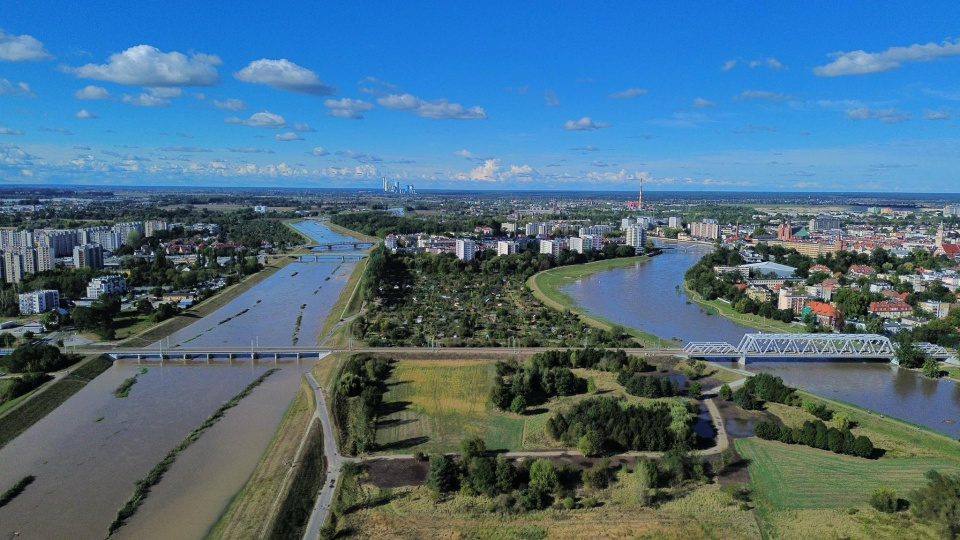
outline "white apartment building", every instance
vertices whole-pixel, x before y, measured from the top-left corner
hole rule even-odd
[[[499,256],[508,255],[516,253],[517,249],[516,242],[512,241],[497,241],[497,255]]]
[[[38,314],[46,312],[59,307],[59,292],[56,290],[41,290],[20,294],[19,297],[19,307],[21,314]]]
[[[392,250],[397,248],[397,238],[395,234],[390,234],[385,237],[384,241],[384,245],[386,249]]]
[[[471,239],[457,239],[456,244],[456,255],[459,260],[468,261],[475,259],[476,247],[476,243]]]
[[[87,298],[96,299],[105,294],[111,294],[118,295],[127,292],[127,284],[124,278],[114,275],[94,278],[89,282],[87,288]]]
[[[593,250],[593,237],[589,235],[579,237],[569,237],[569,249],[581,254],[587,251]]]
[[[560,253],[563,247],[563,244],[561,240],[540,240],[540,254],[548,254],[557,257]]]
[[[643,252],[646,239],[646,230],[641,227],[634,226],[626,228],[625,244],[635,248],[636,254],[640,254]]]

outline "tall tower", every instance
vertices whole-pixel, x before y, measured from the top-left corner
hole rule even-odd
[[[935,247],[939,248],[943,245],[944,241],[944,226],[941,220],[936,236],[935,241]]]
[[[642,191],[643,179],[640,175],[639,182],[638,207],[638,210],[642,210],[643,207],[642,202]]]

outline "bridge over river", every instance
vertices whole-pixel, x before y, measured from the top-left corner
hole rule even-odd
[[[828,333],[802,334],[757,333],[744,335],[737,346],[724,342],[689,342],[683,349],[684,356],[714,359],[736,358],[741,364],[746,364],[748,360],[797,359],[807,358],[814,359],[845,360],[885,359],[897,364],[895,345],[885,336],[874,334],[832,334]],[[926,356],[945,361],[952,364],[958,364],[957,357],[942,347],[931,343],[916,343],[916,347]]]

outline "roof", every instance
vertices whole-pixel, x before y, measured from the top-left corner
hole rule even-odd
[[[764,262],[741,265],[741,267],[745,267],[751,270],[755,270],[766,273],[772,272],[776,274],[780,277],[788,277],[793,275],[796,269],[796,268],[780,264],[773,262],[768,261]]]
[[[870,312],[912,312],[913,308],[908,304],[902,301],[882,301],[878,302],[871,302],[869,309]]]
[[[956,256],[960,255],[960,245],[956,244],[946,244],[946,243],[941,246],[945,254],[949,256]]]
[[[889,298],[896,298],[900,300],[905,300],[909,294],[905,292],[903,293],[898,293],[892,289],[888,289],[881,291],[882,295]]]
[[[827,303],[816,301],[812,301],[807,304],[811,308],[811,312],[817,315],[822,315],[830,317],[836,318],[838,314],[836,308],[832,305]]]
[[[853,273],[862,274],[875,274],[876,270],[873,267],[865,265],[854,265],[849,268],[849,272]]]

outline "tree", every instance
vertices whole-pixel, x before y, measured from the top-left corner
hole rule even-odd
[[[501,493],[509,493],[513,488],[515,476],[514,468],[504,455],[500,454],[496,460],[496,468],[495,472],[496,476],[496,484],[497,490]]]
[[[498,492],[496,473],[496,465],[494,459],[490,457],[477,457],[471,463],[469,470],[471,487],[477,492],[492,497]]]
[[[464,463],[468,464],[476,458],[481,456],[486,450],[485,442],[479,437],[474,437],[462,440],[460,444],[461,452],[461,457]]]
[[[887,513],[895,513],[898,509],[898,501],[895,490],[885,486],[880,486],[873,490],[868,503],[874,508],[879,511]]]
[[[730,387],[728,384],[724,384],[719,388],[718,396],[722,399],[728,401],[732,398],[732,392]]]
[[[510,408],[511,411],[517,414],[523,414],[527,407],[527,403],[526,398],[522,395],[518,395],[514,397],[511,403]]]
[[[597,389],[595,381],[593,377],[589,377],[587,380],[587,389],[588,393],[595,393]]]
[[[895,347],[895,357],[900,365],[909,368],[916,368],[922,365],[924,357],[923,353],[917,348],[908,332],[901,332],[897,334],[897,343]]]
[[[135,303],[136,310],[139,314],[148,315],[154,313],[154,308],[150,300],[146,298],[142,298]]]
[[[924,375],[930,378],[938,378],[941,376],[940,365],[936,359],[928,357],[924,360],[923,367],[923,371]]]
[[[598,461],[589,469],[583,472],[583,480],[584,484],[593,489],[603,489],[609,486],[610,476],[610,458],[604,457]]]
[[[131,229],[128,233],[125,239],[125,243],[128,247],[136,249],[140,247],[142,239],[141,235],[136,229]]]
[[[690,384],[689,389],[689,394],[690,398],[696,400],[700,399],[702,391],[702,385],[699,381],[695,381]]]
[[[602,452],[603,440],[599,432],[591,429],[580,438],[578,442],[578,449],[580,453],[587,457],[593,457],[598,455]]]
[[[742,386],[733,393],[733,402],[739,407],[745,410],[753,410],[759,408],[759,406],[754,397],[745,386]]]
[[[529,484],[531,488],[536,488],[546,492],[554,492],[559,486],[557,471],[553,464],[549,460],[540,458],[534,461],[530,468],[530,480]]]
[[[916,517],[929,520],[935,525],[943,538],[956,538],[960,533],[960,475],[952,474],[943,474],[934,470],[926,472],[927,484],[913,492],[910,498],[910,507],[912,512]]]
[[[428,475],[426,485],[432,490],[439,493],[450,492],[456,490],[458,482],[458,477],[456,464],[449,456],[441,455],[434,455],[430,458]]]

